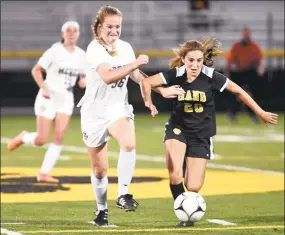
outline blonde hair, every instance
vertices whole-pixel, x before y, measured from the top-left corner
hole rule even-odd
[[[123,17],[122,16],[122,12],[118,9],[114,7],[107,5],[105,6],[100,8],[97,14],[95,22],[91,27],[93,32],[94,38],[96,40],[101,44],[110,55],[113,56],[116,54],[116,50],[112,50],[110,51],[106,46],[106,44],[102,38],[98,34],[98,28],[99,24],[103,24],[104,20],[106,16],[111,16],[115,15]]]
[[[171,69],[182,66],[184,64],[182,60],[186,56],[189,51],[193,51],[198,50],[202,52],[203,52],[203,54],[204,64],[210,67],[213,66],[214,61],[214,57],[215,57],[221,54],[222,52],[219,48],[221,44],[219,41],[214,38],[210,37],[207,37],[201,42],[197,40],[190,40],[184,43],[185,44],[180,44],[178,49],[173,50],[175,54],[175,57],[171,59],[169,64]]]

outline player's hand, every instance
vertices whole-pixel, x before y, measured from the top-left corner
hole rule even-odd
[[[177,96],[185,94],[185,92],[179,85],[175,85],[170,87],[164,88],[163,88],[160,90],[161,94],[164,98],[176,98]]]
[[[49,92],[47,88],[46,87],[42,87],[42,96],[47,99],[50,99]]]
[[[263,111],[259,116],[263,122],[267,127],[268,124],[272,124],[276,125],[278,122],[278,116],[277,114]]]
[[[149,102],[145,102],[145,106],[150,109],[152,117],[153,117],[158,114],[158,110],[156,108],[153,104]]]
[[[85,77],[81,77],[78,82],[78,86],[81,88],[85,88],[86,86],[86,78]]]
[[[137,67],[138,68],[143,65],[148,64],[149,60],[149,57],[146,55],[139,55],[135,62]]]

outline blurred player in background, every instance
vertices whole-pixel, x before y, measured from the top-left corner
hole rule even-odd
[[[232,80],[241,87],[247,91],[249,95],[253,96],[259,78],[263,76],[264,72],[264,59],[262,51],[256,42],[252,41],[249,30],[246,26],[242,31],[242,39],[234,44],[230,50],[226,58],[227,65],[226,65],[224,73],[226,77],[229,77],[231,66],[234,72]],[[230,104],[228,112],[226,113],[228,117],[232,122],[236,121],[236,116],[238,112],[243,104],[240,99],[233,97],[233,98]],[[245,109],[249,113],[251,118],[254,123],[258,123],[260,121],[255,114],[250,108],[246,106]]]
[[[44,157],[44,159],[37,178],[38,182],[50,182],[57,183],[59,180],[49,175],[49,173],[55,165],[61,153],[63,137],[68,127],[74,106],[73,88],[79,78],[78,86],[82,88],[85,88],[85,76],[84,72],[85,60],[85,52],[76,45],[79,38],[79,26],[77,22],[73,21],[69,21],[64,23],[61,29],[62,34],[62,38],[61,42],[53,44],[41,57],[32,70],[33,77],[40,89],[36,98],[34,108],[37,119],[37,132],[31,132],[23,131],[8,144],[8,150],[12,151],[23,144],[37,146],[41,146],[47,143],[50,133],[53,124],[54,128],[53,141],[49,145]],[[43,79],[43,72],[46,72],[46,80]]]
[[[116,205],[120,208],[126,211],[135,211],[139,205],[128,191],[134,171],[136,159],[135,133],[133,107],[128,102],[128,95],[127,84],[129,77],[139,84],[145,76],[138,68],[148,63],[149,60],[147,55],[141,55],[136,59],[135,54],[130,44],[120,39],[122,22],[122,14],[117,8],[106,5],[98,11],[95,23],[92,27],[94,35],[94,39],[88,46],[86,53],[86,59],[87,67],[86,71],[87,81],[85,93],[78,105],[81,109],[81,127],[83,134],[83,140],[88,148],[89,158],[92,164],[91,181],[97,204],[96,217],[94,221],[96,226],[108,226],[108,215],[107,196],[108,180],[107,176],[108,166],[108,157],[107,144],[110,136],[114,137],[120,147],[120,151],[117,168],[118,170],[118,195]],[[181,89],[177,87],[172,87],[171,90],[165,88],[157,90],[162,93],[166,91],[166,97],[181,94]]]
[[[213,158],[213,138],[216,134],[216,119],[214,98],[217,91],[221,92],[225,89],[236,95],[260,117],[265,124],[276,124],[278,115],[264,111],[243,89],[226,77],[208,66],[213,66],[214,57],[220,55],[219,45],[220,43],[209,38],[202,42],[195,40],[191,40],[186,42],[180,46],[170,64],[171,69],[147,78],[142,81],[145,105],[151,110],[152,117],[156,115],[157,111],[152,102],[151,95],[151,88],[165,84],[172,85],[179,85],[184,89],[186,93],[177,97],[174,103],[173,110],[167,123],[166,124],[164,142],[166,153],[166,162],[168,167],[170,183],[170,189],[173,196],[174,200],[184,191],[183,180],[183,172],[182,168],[184,159],[186,156],[186,168],[185,185],[188,191],[197,192],[201,189],[204,183],[207,161]],[[192,222],[180,222],[177,226],[193,226]]]

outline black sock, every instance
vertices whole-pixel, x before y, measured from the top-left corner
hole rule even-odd
[[[186,166],[187,168],[186,162],[186,158],[184,158],[183,167],[183,178],[185,178],[186,174]]]
[[[183,183],[178,184],[174,185],[176,184],[170,184],[170,187],[172,195],[174,199],[174,200],[181,194],[185,192],[184,188]]]

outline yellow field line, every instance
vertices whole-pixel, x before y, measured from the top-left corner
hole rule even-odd
[[[17,231],[20,233],[34,234],[39,233],[55,233],[53,234],[62,233],[91,233],[89,232],[95,233],[99,233],[103,232],[108,233],[116,233],[137,232],[153,232],[174,231],[195,231],[222,230],[252,230],[257,229],[255,230],[262,229],[272,229],[283,228],[284,230],[284,225],[278,225],[274,226],[257,226],[231,227],[227,227],[197,228],[163,228],[143,229],[115,229],[117,228],[112,229],[108,229],[108,228],[104,229],[100,228],[100,229],[95,228],[91,230],[72,230],[52,231],[48,230],[34,231]]]
[[[43,51],[1,51],[1,57],[20,57],[40,57],[43,53]],[[169,50],[150,50],[146,51],[135,51],[136,55],[142,54],[146,54],[147,55],[150,57],[170,57],[174,56],[174,55],[173,51]],[[280,50],[273,49],[269,50],[264,50],[263,52],[264,56],[273,57],[284,57],[284,50]],[[228,51],[224,51],[222,54],[224,57],[227,52]]]

